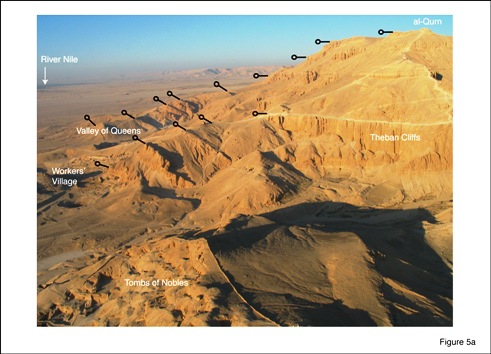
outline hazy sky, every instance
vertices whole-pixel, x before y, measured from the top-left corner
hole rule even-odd
[[[38,80],[42,79],[45,65],[51,83],[72,83],[84,81],[95,81],[118,77],[127,73],[169,71],[200,68],[230,67],[256,65],[290,65],[295,63],[290,58],[291,54],[310,55],[322,48],[314,43],[315,39],[336,40],[354,36],[365,36],[378,37],[378,29],[405,31],[427,27],[439,34],[452,35],[452,16],[423,15],[409,16],[200,16],[63,16],[38,15]],[[78,64],[41,64],[40,55],[58,56],[69,55],[78,56]],[[442,19],[442,25],[413,25],[415,18]]]

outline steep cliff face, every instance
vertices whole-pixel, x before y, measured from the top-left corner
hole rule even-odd
[[[452,39],[424,30],[403,33],[395,33],[383,38],[355,38],[331,42],[296,66],[282,69],[259,82],[236,92],[220,92],[198,96],[187,101],[180,101],[146,112],[148,116],[163,123],[164,128],[157,131],[148,138],[151,143],[118,163],[112,172],[122,180],[142,180],[141,184],[177,189],[187,189],[198,185],[203,202],[200,208],[216,218],[233,212],[254,213],[265,208],[269,208],[299,192],[303,184],[334,177],[350,178],[373,187],[388,183],[406,198],[418,199],[428,195],[451,195],[452,148]],[[187,131],[176,130],[169,124],[176,119]],[[205,124],[197,118],[202,113],[214,123]],[[368,192],[359,191],[361,204]],[[254,110],[265,114],[252,116]]]
[[[377,168],[384,165],[397,164],[399,172],[406,171],[421,172],[429,170],[452,170],[452,125],[448,123],[426,125],[365,121],[359,120],[331,118],[312,115],[281,115],[268,117],[270,121],[277,127],[286,131],[291,135],[292,145],[309,142],[316,149],[316,155],[321,158],[313,164],[319,167],[346,167]],[[294,154],[294,161],[310,159],[312,154]],[[392,137],[398,140],[391,141]]]

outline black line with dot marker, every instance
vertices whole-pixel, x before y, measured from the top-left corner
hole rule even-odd
[[[121,112],[122,115],[125,115],[131,117],[133,119],[135,119],[135,117],[134,117],[125,110],[123,109]]]
[[[88,114],[84,115],[84,120],[86,120],[90,122],[90,124],[91,122],[93,126],[95,126],[97,125],[93,122]]]
[[[318,44],[325,43],[330,43],[330,41],[323,40],[319,39],[316,39],[315,42],[315,44],[320,45]]]
[[[393,31],[386,31],[382,29],[379,29],[378,32],[379,35],[382,35],[388,33],[393,33]]]
[[[204,115],[203,114],[199,114],[198,117],[200,120],[203,120],[211,124],[212,122],[210,120],[206,119]]]
[[[159,102],[165,105],[167,105],[166,103],[159,98],[159,96],[154,96],[153,99],[155,102]]]
[[[303,59],[308,58],[305,56],[299,56],[295,54],[294,53],[291,57],[292,60]]]
[[[214,81],[213,85],[218,88],[220,88],[225,91],[228,92],[227,88],[226,90],[223,86],[221,86],[219,81]]]
[[[185,131],[186,131],[186,128],[183,127],[179,125],[179,122],[175,121],[172,123],[174,127],[178,127]]]
[[[262,112],[254,111],[253,110],[252,115],[255,117],[259,115],[267,115],[267,114],[266,112]]]
[[[109,166],[101,163],[100,161],[96,160],[95,162],[94,160],[94,165],[97,167],[103,166],[101,167],[109,168]]]
[[[134,141],[140,141],[141,143],[146,144],[146,143],[139,138],[138,135],[133,135],[132,138]]]
[[[253,76],[254,79],[257,79],[261,77],[268,77],[268,75],[264,74],[254,73]]]
[[[167,91],[167,96],[177,98],[175,99],[181,100],[178,96],[174,95],[172,91],[168,90],[170,91]]]

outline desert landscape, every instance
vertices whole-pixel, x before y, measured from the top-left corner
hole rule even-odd
[[[439,35],[425,28],[416,31],[396,32],[383,37],[354,37],[325,44],[314,54],[287,67],[264,66],[157,73],[142,77],[126,77],[114,82],[42,87],[38,88],[37,241],[37,326],[453,326],[452,168],[453,169],[453,94],[452,37]],[[254,79],[254,72],[269,76]],[[214,86],[216,80],[227,90]],[[170,89],[177,98],[167,95]]]

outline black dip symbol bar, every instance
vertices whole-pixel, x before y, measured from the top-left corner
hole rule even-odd
[[[218,88],[218,87],[227,92],[228,92],[228,90],[221,86],[219,82],[220,81],[214,81],[213,85]]]
[[[378,32],[379,35],[382,35],[388,33],[393,33],[393,31],[384,31],[383,29],[379,29]]]
[[[135,117],[134,117],[125,110],[123,109],[121,112],[122,115],[125,115],[131,117],[133,119],[135,119]]]
[[[101,166],[107,168],[109,168],[109,166],[104,164],[100,163],[100,161],[94,161],[95,166],[97,167]]]
[[[255,117],[259,115],[267,115],[267,114],[266,112],[262,112],[254,111],[253,110],[252,115]]]
[[[165,105],[167,104],[161,100],[160,100],[159,96],[154,96],[153,99],[155,102],[159,102]]]
[[[268,77],[268,75],[264,74],[254,73],[253,76],[254,79],[258,79],[260,77]]]
[[[198,117],[200,120],[203,120],[211,124],[212,122],[210,120],[206,119],[204,115],[203,114],[199,114]]]
[[[303,59],[307,58],[305,57],[307,56],[299,56],[295,54],[294,53],[291,57],[292,60]]]
[[[167,91],[167,96],[177,98],[175,99],[181,100],[179,97],[174,95],[172,91],[168,90],[170,91]]]
[[[180,126],[178,122],[176,121],[174,121],[173,124],[174,127],[178,127],[184,130],[185,132],[186,130],[184,127]]]
[[[146,144],[145,142],[140,139],[139,139],[138,135],[133,135],[132,138],[134,141],[139,141],[144,144]]]
[[[325,41],[318,39],[316,39],[315,42],[315,44],[320,45],[318,44],[325,43],[330,43],[330,41]]]
[[[89,115],[84,115],[84,119],[91,122],[93,126],[96,126],[96,124],[91,120]]]

